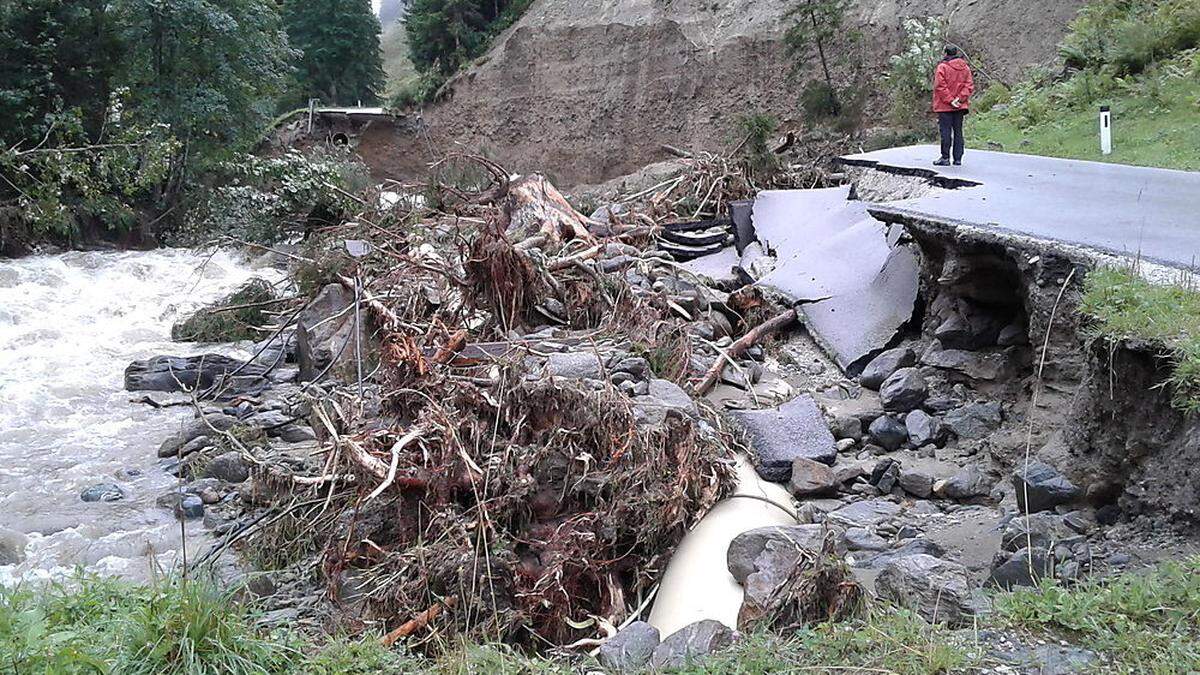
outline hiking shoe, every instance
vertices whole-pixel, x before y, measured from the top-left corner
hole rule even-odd
[[[948,159],[940,159],[933,162],[933,166],[950,166],[952,162]]]
[[[962,166],[962,161],[960,160],[956,161],[954,161],[953,164],[955,166]]]

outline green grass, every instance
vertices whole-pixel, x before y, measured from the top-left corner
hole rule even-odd
[[[1162,84],[1146,84],[1147,78],[1133,81],[1084,105],[1072,104],[1073,93],[1064,86],[1051,101],[1034,100],[1035,114],[1026,117],[1023,110],[992,111],[968,116],[966,136],[972,148],[995,149],[988,143],[998,143],[1008,152],[1186,170],[1200,170],[1200,78],[1189,76],[1162,78]],[[1098,112],[1100,105],[1111,105],[1113,118],[1113,153],[1107,157],[1100,152]],[[1081,95],[1085,101],[1092,95]]]
[[[316,640],[291,628],[268,630],[257,627],[255,611],[203,582],[166,582],[143,588],[91,576],[70,584],[41,590],[0,588],[0,674],[151,673],[207,674],[331,673],[335,674],[404,673],[545,675],[594,672],[598,665],[587,656],[552,659],[527,656],[506,645],[460,645],[434,660],[383,650],[373,636]],[[982,620],[980,627],[1023,633],[1032,641],[1062,641],[1103,653],[1110,673],[1167,673],[1200,671],[1200,557],[1109,580],[1066,588],[1050,584],[996,597],[994,614]],[[785,635],[749,634],[730,649],[677,672],[690,674],[745,674],[771,672],[880,672],[917,675],[971,671],[987,664],[986,647],[976,631],[931,626],[912,613],[880,606],[868,618],[841,624],[827,624]]]
[[[1140,339],[1160,344],[1172,357],[1172,374],[1167,384],[1172,388],[1173,400],[1177,407],[1192,412],[1200,411],[1200,291],[1176,285],[1153,284],[1140,277],[1132,269],[1100,268],[1088,273],[1080,310],[1094,320],[1091,330],[1095,336],[1110,339]]]
[[[1085,583],[1069,589],[1050,584],[997,597],[996,608],[999,618],[1014,627],[1034,634],[1060,638],[1105,654],[1112,660],[1113,670],[1124,673],[1183,673],[1200,671],[1200,557],[1180,562],[1165,563],[1151,572],[1129,574],[1105,583]]]

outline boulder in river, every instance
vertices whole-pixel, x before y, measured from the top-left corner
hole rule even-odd
[[[145,360],[132,362],[126,369],[124,375],[124,387],[130,391],[186,392],[197,391],[222,400],[244,395],[257,395],[270,388],[272,383],[266,375],[268,368],[260,364],[246,362],[219,354],[207,354],[187,357],[158,356]]]
[[[162,442],[157,453],[159,458],[183,456],[212,445],[208,435],[229,430],[239,423],[236,417],[220,413],[213,413],[200,418],[191,419],[184,423],[178,432],[174,433]]]
[[[88,487],[82,491],[80,497],[83,502],[112,502],[121,500],[125,497],[125,493],[121,487],[115,484],[109,483],[101,483]]]

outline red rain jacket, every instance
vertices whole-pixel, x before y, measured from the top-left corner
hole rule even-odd
[[[967,110],[969,106],[969,99],[974,91],[974,85],[972,73],[965,59],[957,57],[944,60],[938,64],[935,75],[933,98],[933,112],[952,112],[958,110]],[[960,106],[956,109],[951,103],[955,98],[959,99]]]

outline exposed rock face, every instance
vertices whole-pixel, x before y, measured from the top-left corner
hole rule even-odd
[[[564,186],[601,182],[668,158],[660,147],[664,142],[693,151],[727,145],[735,118],[749,109],[770,110],[787,120],[801,118],[794,77],[788,77],[794,62],[781,43],[789,4],[739,0],[716,3],[703,0],[606,0],[599,2],[536,0],[518,23],[498,40],[487,56],[451,84],[450,99],[423,112],[432,135],[501,157],[514,171],[549,170]],[[864,32],[868,62],[861,65],[868,74],[885,71],[888,57],[900,50],[904,18],[948,16],[953,38],[1004,78],[1013,79],[1028,65],[1055,59],[1055,47],[1083,0],[970,0],[895,2],[856,0],[850,11],[848,27]],[[867,105],[873,110],[886,108],[879,97]]]

